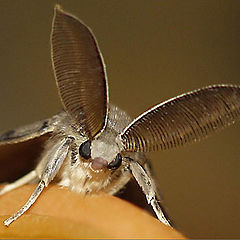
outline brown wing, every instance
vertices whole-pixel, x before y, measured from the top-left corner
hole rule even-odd
[[[55,117],[44,120],[38,121],[34,123],[30,124],[14,129],[4,132],[5,133],[0,133],[0,146],[8,144],[14,144],[31,140],[32,139],[37,138],[48,133],[52,132],[54,127],[53,123],[55,122]]]
[[[91,30],[78,19],[65,12],[57,5],[55,8],[55,14],[53,22],[51,40],[53,67],[58,87],[59,92],[64,108],[87,136],[91,138],[103,130],[106,123],[106,120],[108,108],[108,95],[107,82],[104,63],[95,38]]]
[[[222,129],[234,123],[240,116],[240,87],[229,85],[214,85],[178,96],[160,104],[145,112],[130,124],[123,132],[120,136],[125,150],[128,151],[136,151],[145,152],[168,149],[199,140],[207,136],[212,133]]]
[[[51,136],[54,126],[55,117],[45,120],[36,122],[13,130],[8,131],[0,135],[0,182],[11,182],[15,180],[24,175],[34,168],[37,162],[38,157],[43,149],[44,142]]]
[[[18,179],[33,170],[36,165],[38,161],[38,158],[43,150],[45,141],[51,136],[51,134],[47,134],[36,138],[27,140],[26,142],[19,142],[15,144],[0,145],[0,182],[12,182]]]

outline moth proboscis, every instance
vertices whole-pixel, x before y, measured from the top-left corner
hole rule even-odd
[[[50,182],[67,187],[71,190],[83,194],[96,194],[101,191],[114,195],[125,186],[132,177],[136,180],[146,197],[147,201],[152,207],[158,219],[166,225],[171,225],[160,204],[160,196],[150,168],[150,163],[144,154],[147,152],[170,149],[203,139],[211,134],[232,124],[240,117],[240,90],[239,86],[223,84],[210,86],[183,94],[154,106],[132,121],[126,113],[117,107],[109,103],[106,70],[102,55],[92,31],[76,17],[64,11],[58,4],[54,12],[51,37],[51,54],[54,73],[59,94],[64,110],[50,118],[30,125],[6,132],[0,136],[0,146],[10,145],[33,140],[41,136],[47,136],[45,146],[38,160],[37,166],[30,172],[16,181],[7,185],[0,190],[0,195],[31,182],[38,182],[37,187],[27,202],[16,214],[5,220],[4,224],[8,226],[30,208]]]

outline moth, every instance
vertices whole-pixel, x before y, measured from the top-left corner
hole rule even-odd
[[[63,107],[63,111],[48,119],[6,132],[0,135],[0,146],[15,144],[27,141],[31,141],[42,136],[47,136],[44,149],[39,158],[35,169],[19,179],[4,186],[0,191],[0,195],[26,184],[34,182],[38,183],[37,187],[23,207],[16,213],[3,222],[7,227],[28,210],[51,181],[83,195],[90,194],[96,194],[101,191],[113,195],[119,192],[128,182],[132,177],[138,183],[159,220],[166,225],[171,225],[160,204],[160,196],[150,167],[150,163],[145,154],[147,152],[170,149],[200,140],[234,123],[240,117],[240,90],[239,86],[223,84],[210,86],[180,95],[152,107],[133,120],[124,111],[109,103],[106,69],[98,44],[91,30],[76,17],[64,11],[60,6],[56,5],[53,19],[51,37],[51,54],[53,69],[59,94]]]

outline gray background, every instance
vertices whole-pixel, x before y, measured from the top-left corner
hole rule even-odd
[[[212,1],[192,1],[120,0],[93,0],[65,1],[58,1],[64,9],[74,14],[80,18],[92,28],[97,38],[106,62],[110,88],[110,97],[111,101],[127,111],[131,116],[135,117],[151,106],[169,98],[190,90],[216,83],[225,83],[240,84],[240,1]],[[152,154],[153,165],[162,191],[169,214],[176,224],[178,229],[189,237],[230,237],[235,238],[240,237],[240,192],[240,156],[239,139],[240,127],[239,123],[223,132],[200,143],[191,145],[180,149]],[[51,67],[49,37],[55,1],[42,1],[20,0],[5,1],[0,0],[0,104],[1,116],[0,131],[8,129],[48,117],[60,110],[61,106],[58,98]]]

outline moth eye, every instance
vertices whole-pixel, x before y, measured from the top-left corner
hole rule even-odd
[[[82,158],[87,159],[91,158],[91,142],[88,140],[86,141],[80,145],[79,150],[79,154]]]
[[[114,160],[110,163],[109,162],[108,168],[114,170],[115,170],[120,167],[122,162],[122,158],[121,154],[118,153]]]

